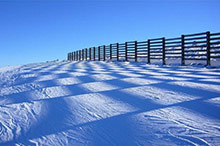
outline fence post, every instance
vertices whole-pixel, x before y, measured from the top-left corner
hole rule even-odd
[[[82,60],[84,60],[84,49],[82,49]]]
[[[91,57],[91,48],[89,48],[89,60],[93,59]]]
[[[81,57],[80,56],[81,52],[82,51],[78,50],[78,61],[80,61]]]
[[[83,60],[83,50],[84,49],[80,50],[80,60]]]
[[[78,51],[78,59],[77,59],[79,62],[80,58],[80,51],[78,49],[77,53]]]
[[[128,54],[127,42],[125,42],[125,61],[128,61],[127,52]]]
[[[211,56],[210,53],[210,33],[208,30],[207,35],[207,39],[206,37],[207,41],[206,39],[207,43],[207,66],[211,64],[210,61]]]
[[[112,62],[112,44],[110,44],[110,59]]]
[[[165,58],[166,60],[165,51],[166,46],[165,43],[165,37],[163,37],[162,40],[162,52],[163,54],[162,55],[163,65],[167,64],[166,63]]]
[[[150,40],[148,40],[148,64],[150,64]]]
[[[185,37],[183,34],[181,37],[181,45],[182,53],[181,60],[183,61],[181,61],[183,66],[184,64],[185,66]]]
[[[136,63],[138,59],[137,56],[137,41],[135,41],[135,61]]]
[[[79,59],[78,59],[80,62],[81,58],[81,50],[79,50]]]
[[[82,54],[81,56],[82,53],[80,49],[79,52],[79,60],[81,60]]]
[[[85,60],[87,61],[88,56],[87,53],[87,48],[85,49],[86,53],[85,51],[86,56]]]
[[[73,62],[74,57],[73,59],[74,55],[73,57],[73,52],[71,52],[71,59]]]
[[[87,50],[83,49],[83,60],[85,60],[86,56],[85,58],[86,51]]]
[[[106,58],[106,46],[104,44],[103,49],[103,59],[105,62]]]
[[[98,46],[98,61],[100,61],[100,46]]]
[[[117,57],[117,61],[119,61],[119,43],[116,44]]]
[[[80,61],[80,51],[78,49],[78,61]]]
[[[96,49],[97,48],[93,47],[93,59],[95,62],[96,58],[96,51],[95,53]]]
[[[76,51],[76,61],[78,61],[78,51]]]

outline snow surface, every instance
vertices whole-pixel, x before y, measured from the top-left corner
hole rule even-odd
[[[92,145],[96,146],[101,145],[159,145],[163,146],[178,145],[220,145],[220,69],[190,66],[168,66],[148,65],[141,63],[115,62],[67,62],[51,62],[4,68],[0,68],[0,145]]]

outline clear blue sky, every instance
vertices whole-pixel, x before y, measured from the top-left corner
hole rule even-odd
[[[4,66],[30,63],[47,61],[57,59],[66,59],[66,54],[71,51],[88,47],[133,40],[144,40],[151,38],[166,36],[167,37],[176,37],[182,34],[201,32],[205,31],[220,32],[220,0],[132,0],[74,0],[70,1],[60,0],[33,0],[35,1],[27,0],[0,0],[0,67]]]

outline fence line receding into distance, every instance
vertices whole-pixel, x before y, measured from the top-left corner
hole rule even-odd
[[[212,33],[208,32],[198,33],[194,34],[182,35],[176,38],[168,38],[163,37],[161,38],[149,39],[145,41],[131,41],[123,43],[117,43],[95,47],[87,48],[68,53],[67,59],[71,61],[76,61],[83,60],[87,61],[91,60],[96,61],[104,61],[108,60],[117,61],[123,60],[124,61],[135,61],[135,62],[139,61],[146,60],[147,63],[151,63],[152,60],[159,60],[162,64],[166,65],[166,60],[171,59],[177,59],[181,60],[181,64],[184,65],[186,60],[201,60],[206,61],[206,65],[210,65],[211,59],[215,59],[220,58],[220,33]]]

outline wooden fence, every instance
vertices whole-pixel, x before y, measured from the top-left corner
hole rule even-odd
[[[71,61],[77,61],[82,60],[89,61],[104,61],[108,60],[117,61],[136,61],[134,62],[146,60],[147,63],[151,63],[152,60],[157,60],[161,61],[161,63],[165,65],[168,59],[177,59],[181,60],[181,64],[184,65],[186,60],[201,60],[206,61],[206,65],[210,65],[211,59],[216,58],[220,58],[220,33],[212,33],[208,32],[198,33],[194,34],[182,35],[176,38],[168,38],[163,37],[161,38],[149,39],[145,41],[131,41],[123,43],[117,43],[95,47],[87,48],[68,53],[67,59]]]

